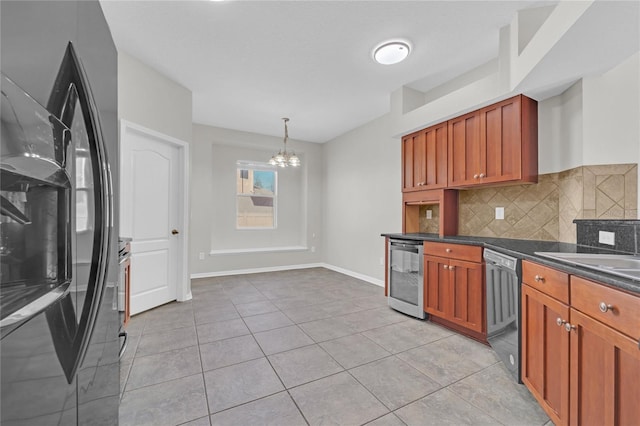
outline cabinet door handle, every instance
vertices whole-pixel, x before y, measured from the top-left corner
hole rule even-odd
[[[445,269],[449,269],[449,266],[447,265],[443,265],[444,270]]]
[[[565,329],[567,332],[571,332],[571,330],[575,330],[576,328],[576,326],[571,324],[567,322],[564,325]]]
[[[607,304],[604,302],[600,302],[599,307],[600,311],[604,313],[605,313],[609,311],[613,311],[614,309],[613,305]]]
[[[534,280],[537,282],[544,282],[545,280],[543,276],[539,275],[535,275]]]
[[[455,266],[449,266],[449,270],[455,270]]]
[[[561,319],[563,318],[558,317],[556,321],[556,322],[558,326],[562,326],[568,322]]]
[[[484,173],[480,173],[479,176],[480,178],[484,178],[485,176],[485,174]]]
[[[480,178],[479,177],[479,175],[478,174],[474,174],[473,178],[476,179]]]

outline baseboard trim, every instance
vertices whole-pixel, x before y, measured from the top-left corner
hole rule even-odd
[[[220,271],[201,273],[195,273],[190,275],[191,279],[209,278],[214,277],[237,275],[291,270],[315,268],[321,267],[359,279],[384,288],[384,281],[340,267],[324,263],[311,263],[309,264],[288,265],[269,267],[255,268],[235,270]]]
[[[323,263],[322,266],[327,269],[328,269],[362,280],[381,287],[384,287],[384,281],[380,280],[364,274],[359,273],[346,269],[332,265]]]

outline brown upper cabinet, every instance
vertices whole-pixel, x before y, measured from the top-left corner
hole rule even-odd
[[[537,102],[522,95],[514,97],[448,121],[448,187],[469,187],[488,184],[537,182],[538,159],[537,146]]]
[[[447,186],[447,123],[442,123],[405,136],[402,140],[403,192],[444,188]]]

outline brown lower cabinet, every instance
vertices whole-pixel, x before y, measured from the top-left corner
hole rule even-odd
[[[565,274],[569,297],[568,304],[544,293],[544,284],[557,285],[557,281],[547,280],[550,269],[524,260],[523,265],[522,310],[522,380],[556,425],[637,425],[640,418],[640,325],[637,321],[640,304],[640,297],[607,287],[601,284]],[[527,282],[528,277],[536,277],[535,288]]]
[[[553,422],[557,425],[567,424],[569,413],[569,335],[564,329],[563,322],[569,319],[569,307],[565,304],[527,285],[523,285],[521,302],[522,328],[522,380]],[[557,325],[560,318],[560,326]]]
[[[482,247],[439,243],[425,242],[424,253],[447,253],[449,257],[437,256],[425,254],[424,259],[424,311],[431,314],[433,321],[444,320],[446,325],[452,326],[462,332],[467,331],[469,335],[481,340],[485,340],[485,315],[484,266],[481,259]]]

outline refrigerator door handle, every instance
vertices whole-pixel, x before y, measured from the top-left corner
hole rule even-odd
[[[125,339],[124,340],[119,351],[119,359],[122,359],[126,350],[128,342],[128,333],[125,331],[119,333],[119,337],[123,337]]]
[[[109,173],[107,155],[100,124],[99,112],[93,97],[88,80],[73,44],[69,41],[46,108],[55,115],[69,128],[73,128],[73,122],[76,116],[82,119],[88,148],[94,188],[94,227],[92,246],[85,248],[91,252],[91,265],[86,284],[87,288],[84,294],[84,302],[78,309],[70,297],[62,298],[59,304],[47,310],[47,319],[56,351],[69,383],[71,383],[87,352],[107,283],[111,242],[111,234],[113,205],[111,177]]]

